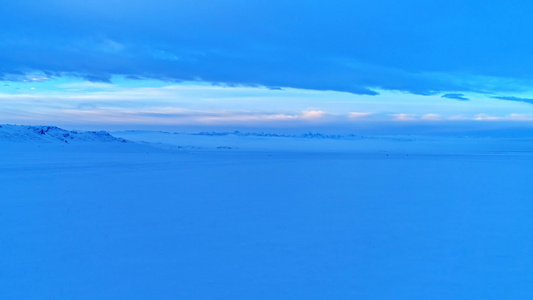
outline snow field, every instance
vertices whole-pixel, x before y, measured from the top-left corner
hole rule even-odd
[[[496,146],[458,147],[458,139],[438,140],[444,147],[437,154],[418,149],[418,140],[409,142],[388,143],[386,148],[343,152],[295,148],[289,151],[269,140],[260,152],[256,141],[248,145],[241,139],[238,146],[230,139],[204,142],[190,141],[194,148],[175,148],[184,141],[163,144],[115,143],[64,144],[58,143],[2,143],[0,148],[0,248],[0,299],[476,299],[528,299],[532,294],[533,265],[531,233],[533,156],[526,152],[515,152],[523,141],[496,145],[507,153],[495,153]],[[232,149],[217,149],[224,144]]]

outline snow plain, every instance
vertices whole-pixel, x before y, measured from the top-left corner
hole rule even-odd
[[[0,134],[0,299],[528,299],[533,297],[533,201],[533,140],[527,138],[424,136],[339,136],[314,134],[286,135],[234,133],[179,134],[147,131],[101,132],[72,132],[53,127],[1,126]]]

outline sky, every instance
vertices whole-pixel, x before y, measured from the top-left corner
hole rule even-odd
[[[533,42],[529,37],[533,22],[529,14],[533,7],[529,1],[421,0],[389,1],[385,0],[331,1],[225,0],[105,0],[50,0],[36,1],[3,1],[0,19],[0,123],[68,125],[73,126],[138,126],[196,125],[215,126],[238,124],[284,126],[331,124],[337,125],[410,122],[448,124],[455,122],[517,122],[529,125],[533,120]]]

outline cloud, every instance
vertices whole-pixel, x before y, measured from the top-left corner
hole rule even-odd
[[[492,97],[492,98],[500,100],[515,101],[519,102],[523,102],[533,104],[533,99],[529,98],[524,98],[509,96],[495,96],[497,97]]]
[[[64,89],[71,89],[75,90],[88,89],[105,89],[110,90],[108,89],[116,88],[116,86],[110,83],[99,82],[89,81],[82,81],[80,82],[75,82],[65,83],[57,85],[57,87]]]
[[[417,120],[417,119],[416,115],[410,114],[398,113],[400,114],[391,114],[391,115],[393,118],[393,120],[400,121],[413,121]]]
[[[473,119],[479,121],[533,121],[533,115],[531,114],[512,113],[505,116],[496,116],[485,114],[480,114],[476,115]]]
[[[429,114],[425,114],[422,116],[421,117],[422,120],[436,121],[441,120],[441,118],[438,114],[430,113]]]
[[[510,120],[517,121],[533,121],[533,116],[532,114],[528,114],[512,113],[514,114],[509,114],[507,118]]]
[[[326,113],[324,111],[316,110],[312,110],[308,111],[303,111],[302,114],[302,118],[309,119],[319,119],[325,116]]]
[[[240,112],[222,113],[206,115],[195,115],[192,121],[195,123],[208,123],[212,124],[229,123],[244,123],[253,124],[262,123],[290,121],[290,122],[315,121],[321,118],[325,114],[321,111],[318,115],[313,112],[304,111],[300,114],[272,114],[258,113]]]
[[[50,76],[48,76],[42,73],[37,73],[33,72],[27,73],[23,73],[15,72],[17,73],[5,74],[4,73],[3,80],[7,81],[20,82],[32,82],[36,83],[51,80]],[[4,86],[6,86],[5,83]]]
[[[110,82],[113,75],[174,81],[202,81],[239,86],[266,86],[339,91],[376,96],[378,90],[398,90],[424,95],[454,91],[492,93],[527,91],[531,85],[533,58],[533,41],[528,39],[533,22],[528,13],[533,9],[533,3],[515,0],[510,3],[472,0],[466,6],[462,0],[410,1],[377,0],[373,1],[290,1],[220,1],[198,0],[194,1],[148,0],[114,1],[40,1],[21,0],[4,2],[0,18],[0,78],[18,79],[17,74],[43,73],[47,76],[78,76],[95,82]]]
[[[362,119],[372,115],[374,114],[370,112],[351,112],[348,114],[348,118],[353,119]]]
[[[470,100],[463,95],[465,94],[457,93],[449,93],[441,96],[443,98],[454,99],[456,100],[467,101]]]

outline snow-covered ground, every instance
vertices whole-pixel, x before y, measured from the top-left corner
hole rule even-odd
[[[2,125],[0,129],[0,299],[528,299],[533,297],[533,238],[533,184],[533,140],[525,138],[325,135],[317,134],[285,135],[253,133],[222,133],[180,134],[148,131],[96,132],[65,131],[59,128]]]

